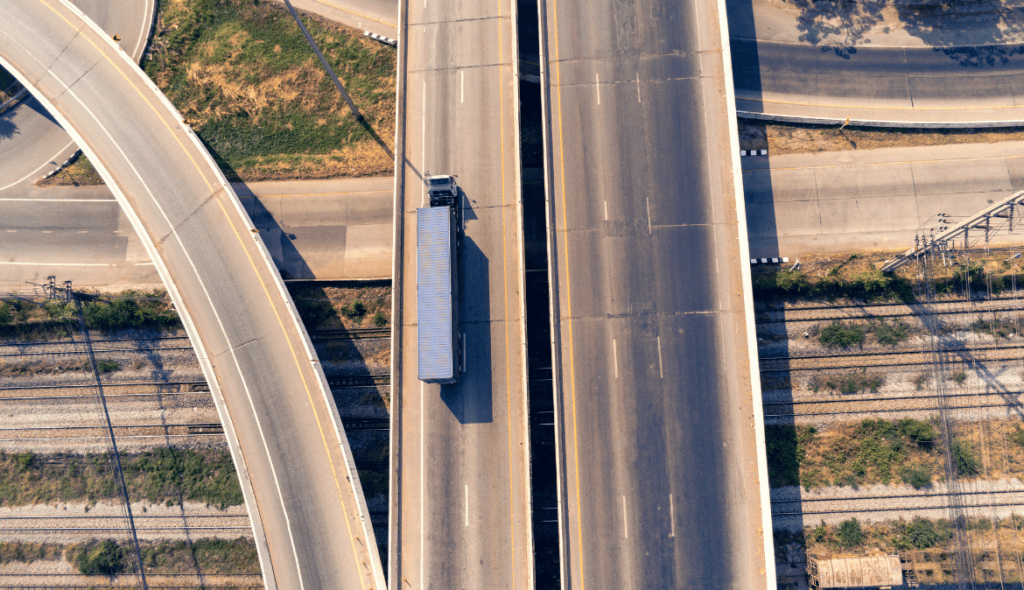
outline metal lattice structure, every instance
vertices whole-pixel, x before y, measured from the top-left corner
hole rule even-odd
[[[1021,208],[1024,204],[1024,191],[1019,191],[973,216],[952,226],[948,225],[950,218],[941,212],[937,217],[939,227],[926,235],[918,235],[915,239],[915,246],[904,253],[886,262],[881,271],[891,272],[928,253],[956,249],[960,242],[962,251],[983,243],[987,246],[996,233],[1005,232],[1012,234],[1016,226],[1020,225]]]

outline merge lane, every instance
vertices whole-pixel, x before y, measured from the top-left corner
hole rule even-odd
[[[529,457],[522,320],[518,173],[512,4],[507,0],[496,3],[408,3],[403,10],[408,16],[403,37],[409,59],[399,73],[403,96],[398,117],[404,121],[404,168],[398,171],[397,229],[403,237],[396,249],[395,301],[402,327],[395,336],[395,422],[393,456],[395,491],[392,509],[391,578],[416,589],[479,588],[521,590],[532,588],[532,555],[529,502]],[[462,194],[463,231],[460,249],[460,335],[465,370],[457,386],[422,384],[416,377],[416,208],[426,206],[423,174],[455,174]]]
[[[763,588],[774,583],[766,575],[757,460],[743,294],[741,255],[732,170],[732,140],[723,88],[724,72],[716,4],[689,2],[660,5],[652,12],[614,2],[544,1],[549,129],[551,206],[559,347],[555,352],[558,367],[560,474],[565,492],[563,565],[569,588]]]
[[[18,74],[71,132],[107,180],[160,271],[193,341],[226,429],[254,527],[266,584],[272,588],[380,588],[384,583],[347,442],[316,357],[278,275],[242,207],[210,159],[148,79],[114,47],[104,33],[90,27],[67,3],[56,0],[19,0],[0,4],[0,62]]]

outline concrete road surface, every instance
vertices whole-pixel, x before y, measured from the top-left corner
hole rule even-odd
[[[543,0],[541,25],[548,146],[555,346],[556,430],[560,454],[563,587],[582,590],[676,588],[731,589],[775,588],[764,448],[753,336],[752,300],[746,259],[746,231],[739,185],[739,154],[729,86],[723,4],[691,0],[642,6],[608,0]]]
[[[384,582],[369,517],[340,419],[312,346],[268,254],[228,183],[172,106],[136,65],[101,31],[65,0],[8,0],[0,5],[0,64],[16,75],[64,126],[97,167],[124,208],[169,291],[195,347],[223,421],[253,525],[265,580],[269,588],[382,588]]]
[[[842,122],[849,118],[852,124],[918,127],[1018,126],[1024,123],[1024,45],[1013,27],[993,24],[973,31],[969,17],[950,27],[925,27],[911,35],[907,23],[885,22],[886,14],[847,15],[838,28],[839,19],[819,22],[814,15],[802,15],[795,6],[788,10],[766,0],[737,0],[728,2],[737,107],[742,116],[806,122]],[[963,21],[964,35],[957,34]]]
[[[866,250],[904,250],[910,248],[920,228],[937,228],[935,213],[945,213],[955,220],[974,214],[1024,188],[1024,142],[1004,142],[992,144],[968,144],[904,148],[894,148],[742,158],[751,258],[784,256],[795,259],[804,254]]]
[[[163,283],[129,220],[106,186],[42,188],[22,184],[17,190],[0,194],[0,291],[15,291],[29,287],[25,281],[43,283],[48,275],[56,275],[59,280],[72,280],[76,286],[110,290],[162,288]],[[386,177],[305,181],[265,182],[232,185],[279,270],[286,279],[313,280],[390,279],[392,257],[393,179]]]
[[[397,40],[398,36],[398,0],[291,0],[291,4],[298,10],[312,13],[349,26]]]
[[[389,575],[395,587],[410,589],[530,589],[533,584],[529,473],[529,446],[521,281],[523,277],[518,161],[514,2],[503,0],[491,3],[403,2],[403,43],[400,47],[398,156],[400,163],[396,208],[395,332],[393,340],[392,491]],[[416,208],[426,206],[422,174],[455,174],[463,193],[460,324],[465,372],[457,386],[428,385],[417,380],[416,301]]]
[[[20,183],[32,183],[65,162],[77,149],[69,136],[35,98],[30,97],[12,109],[0,114],[0,132],[0,193]],[[144,52],[155,15],[155,0],[76,0],[75,5],[109,34],[116,34],[121,38],[120,45],[137,63]]]

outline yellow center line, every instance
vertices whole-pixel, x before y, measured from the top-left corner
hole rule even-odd
[[[568,327],[570,366],[570,383],[572,411],[573,451],[576,500],[576,515],[579,559],[580,589],[585,589],[582,525],[582,514],[580,501],[579,466],[579,451],[577,429],[576,387],[574,364],[573,327],[572,321],[570,266],[568,243],[565,243],[563,248],[565,252],[566,298],[567,307],[566,320]],[[559,141],[559,154],[562,212],[562,224],[567,222],[564,142],[562,96],[560,69],[561,64],[558,37],[557,0],[552,0],[554,43],[555,53],[554,57],[556,76],[555,83],[557,90]]]
[[[284,334],[288,347],[291,352],[316,420],[342,505],[343,515],[347,527],[356,565],[356,574],[359,578],[361,587],[365,589],[365,582],[359,568],[360,562],[351,525],[349,521],[347,508],[337,471],[320,417],[315,405],[311,391],[291,338],[257,265],[223,203],[223,199],[216,199],[225,217],[240,243],[273,310],[276,318]],[[132,81],[131,76],[115,63],[99,46],[94,43],[48,2],[44,0],[44,4],[74,29],[102,55],[141,97],[168,129],[198,171],[210,190],[214,189],[204,174],[204,170],[197,162],[148,98]]]
[[[304,374],[303,367],[299,360],[290,336],[281,317],[255,262],[252,257],[236,226],[232,221],[223,203],[223,199],[216,200],[241,245],[270,303],[276,317],[284,333],[288,347],[291,352],[316,421],[332,472],[342,506],[343,517],[347,528],[356,564],[356,574],[359,578],[361,587],[365,588],[363,576],[359,570],[360,562],[357,549],[355,545],[356,538],[353,534],[346,503],[328,441],[308,383]]]
[[[514,469],[512,425],[511,415],[512,411],[511,370],[509,326],[510,322],[508,288],[507,251],[507,237],[506,218],[507,210],[505,154],[504,67],[499,65],[499,96],[501,161],[500,159],[502,207],[501,213],[502,225],[502,259],[504,298],[506,382],[508,449],[509,462],[510,518],[510,526],[512,557],[511,570],[512,574],[511,589],[515,590],[516,566],[515,520]],[[498,62],[503,60],[503,45],[502,0],[497,0],[498,8]]]
[[[212,190],[213,186],[206,177],[202,174],[203,170],[192,157],[192,156],[171,128],[139,88],[132,83],[129,75],[125,74],[117,62],[113,60],[95,43],[85,34],[82,33],[83,28],[87,28],[87,24],[80,28],[66,18],[56,9],[48,1],[44,0],[44,4],[71,27],[76,30],[77,34],[96,49],[99,54],[119,73],[123,75],[130,85],[143,99],[146,104],[153,110],[157,117],[166,127],[193,164],[200,172],[201,177],[207,185],[208,189]]]

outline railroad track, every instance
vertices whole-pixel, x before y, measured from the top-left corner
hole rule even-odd
[[[372,339],[381,339],[385,338],[390,339],[391,335],[391,328],[370,328],[366,329],[320,329],[309,332],[312,341],[339,340]]]
[[[146,437],[224,435],[223,425],[219,423],[166,423],[157,424],[110,425],[118,438],[126,437],[133,438]],[[10,439],[11,433],[22,433],[39,432],[44,433],[67,432],[106,432],[107,425],[83,425],[81,426],[41,426],[19,427],[0,427],[0,436],[8,436],[4,440],[18,440],[22,441],[39,439],[52,440],[60,440],[66,438],[84,438],[82,437],[26,436]],[[389,418],[342,418],[343,426],[348,430],[372,430],[385,431],[389,429],[390,423]],[[106,438],[101,436],[85,438]]]
[[[815,370],[828,370],[886,368],[932,364],[932,350],[928,349],[902,351],[837,352],[830,354],[800,355],[773,357],[760,357],[759,362],[760,373],[785,372]],[[970,347],[947,347],[938,351],[941,354],[966,356],[965,361],[977,362],[1006,361],[1016,361],[1024,358],[1024,347],[1015,345],[990,345]],[[978,353],[986,353],[984,357],[977,357]],[[946,362],[956,362],[954,359]]]

